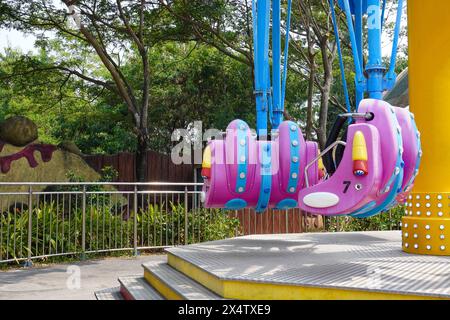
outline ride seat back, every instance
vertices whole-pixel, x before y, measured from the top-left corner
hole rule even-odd
[[[379,190],[383,172],[380,137],[377,128],[370,124],[358,124],[349,126],[347,143],[342,160],[337,170],[333,176],[327,180],[314,186],[302,190],[299,194],[299,200],[300,208],[306,211],[314,214],[329,215],[339,215],[346,214],[369,203],[375,199]],[[357,176],[354,172],[354,162],[353,157],[355,148],[358,148],[355,136],[359,136],[363,134],[367,153],[367,175],[363,176]]]

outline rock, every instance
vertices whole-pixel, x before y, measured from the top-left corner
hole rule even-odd
[[[70,141],[62,141],[58,146],[58,148],[72,153],[77,155],[82,156],[83,154],[76,144],[74,142]]]
[[[15,146],[22,147],[38,139],[38,130],[36,124],[28,118],[20,116],[14,116],[0,123],[0,139],[6,142]]]
[[[0,181],[3,182],[69,182],[68,173],[71,172],[84,181],[100,181],[100,175],[85,162],[83,158],[70,152],[60,149],[55,148],[50,161],[44,161],[40,153],[35,151],[35,159],[38,165],[33,168],[25,157],[20,158],[12,162],[10,168],[7,173],[0,172]],[[27,196],[20,194],[0,197],[0,213],[2,208],[6,208],[15,203],[28,203]],[[10,144],[6,144],[0,153],[0,157],[3,157],[16,154],[23,150],[23,148],[14,146]],[[25,192],[29,189],[26,185],[16,186],[0,186],[0,192]],[[49,186],[41,185],[37,185],[32,187],[34,192],[42,192]]]

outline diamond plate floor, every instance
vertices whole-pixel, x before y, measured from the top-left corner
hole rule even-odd
[[[395,232],[332,233],[278,235],[256,235],[167,249],[168,253],[192,264],[222,280],[233,280],[279,284],[286,284],[309,287],[360,290],[400,294],[431,296],[450,299],[450,257],[423,256],[406,254],[401,249],[401,233]]]

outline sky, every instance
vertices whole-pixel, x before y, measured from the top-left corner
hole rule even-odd
[[[24,33],[14,30],[10,30],[0,29],[0,53],[7,47],[18,48],[25,52],[31,51],[35,51],[34,44],[36,38],[31,35],[25,35]]]

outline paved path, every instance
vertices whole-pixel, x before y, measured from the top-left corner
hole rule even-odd
[[[47,266],[37,266],[27,269],[20,269],[8,271],[0,271],[0,300],[7,300],[11,299],[28,300],[40,299],[47,300],[90,300],[95,299],[94,292],[98,290],[118,286],[117,278],[120,276],[130,275],[143,274],[142,263],[157,260],[166,260],[166,255],[144,255],[138,257],[110,258],[66,264],[58,264]]]

